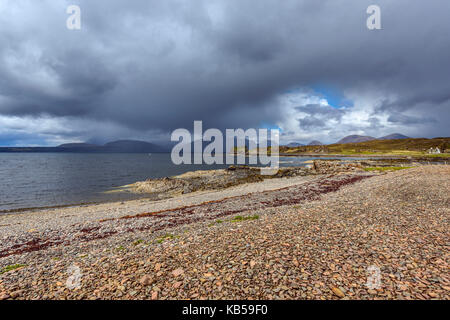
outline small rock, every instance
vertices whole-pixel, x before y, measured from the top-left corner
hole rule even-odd
[[[175,277],[177,277],[183,274],[184,272],[185,271],[181,268],[177,268],[179,269],[174,269],[176,270],[172,271],[172,275]]]
[[[23,294],[24,290],[19,290],[11,292],[10,296],[14,299],[21,296]]]
[[[154,291],[153,290],[151,297],[152,300],[157,300],[158,298],[158,292]]]
[[[11,297],[7,294],[5,293],[0,293],[0,300],[5,300],[9,298]]]
[[[332,292],[337,296],[341,298],[345,297],[345,294],[339,289],[335,287],[333,289],[332,287]]]
[[[140,279],[139,283],[145,286],[150,285],[154,282],[153,278],[147,275],[145,275]]]

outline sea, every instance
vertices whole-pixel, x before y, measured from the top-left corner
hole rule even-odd
[[[160,153],[149,154],[137,153],[0,153],[0,214],[17,213],[25,209],[36,208],[65,206],[135,199],[148,197],[148,195],[138,195],[128,192],[113,192],[122,186],[149,179],[177,175],[188,171],[226,168],[229,165],[176,165],[172,163],[170,154]],[[306,165],[305,161],[317,159],[310,157],[280,157],[280,167]],[[339,157],[322,158],[320,159],[339,159]],[[349,161],[353,158],[344,158]]]

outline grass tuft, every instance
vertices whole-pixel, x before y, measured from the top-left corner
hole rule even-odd
[[[251,216],[247,216],[245,217],[241,216],[237,216],[232,219],[231,222],[239,222],[251,220],[255,220],[259,219],[259,215],[255,215]]]
[[[179,236],[176,236],[172,234],[165,234],[164,236],[156,240],[158,244],[159,243],[162,243],[167,240],[172,240],[176,238],[179,238]]]
[[[140,239],[139,239],[133,242],[134,247],[135,246],[136,246],[144,242],[144,240]]]
[[[11,265],[7,266],[0,270],[0,274],[1,274],[14,270],[27,266],[23,264],[13,264],[15,265]]]

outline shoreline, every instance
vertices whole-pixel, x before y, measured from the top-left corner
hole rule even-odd
[[[378,174],[362,171],[271,179],[255,183],[243,184],[220,190],[195,192],[155,202],[137,201],[103,204],[74,208],[52,209],[20,215],[0,216],[2,240],[0,247],[0,299],[249,299],[391,299],[450,298],[447,251],[450,235],[448,227],[448,194],[450,170],[448,166],[434,165]],[[381,267],[382,288],[374,290],[366,288],[366,268],[372,265]],[[81,288],[74,290],[66,288],[67,268],[77,265],[83,274]],[[441,282],[429,282],[438,276]],[[402,278],[394,276],[400,271]]]
[[[173,196],[173,194],[161,194],[168,193],[167,190],[160,191],[164,188],[159,187],[155,192],[144,192],[136,187],[143,184],[147,181],[153,181],[167,184],[168,181],[176,179],[190,176],[191,180],[196,179],[195,174],[201,172],[208,172],[212,175],[219,172],[227,171],[229,169],[211,169],[200,171],[187,171],[181,174],[174,176],[159,178],[151,178],[144,181],[136,181],[130,184],[114,187],[100,193],[105,194],[114,194],[121,195],[125,198],[114,198],[79,202],[40,206],[24,207],[9,209],[0,209],[0,216],[8,215],[21,214],[29,212],[35,212],[44,210],[68,208],[73,207],[81,207],[101,204],[114,203],[119,203],[131,201],[155,201]],[[310,172],[305,172],[305,168],[309,167],[314,161],[339,162],[345,162],[349,164],[364,161],[379,161],[380,163],[373,162],[373,165],[380,165],[383,161],[390,164],[390,160],[397,160],[387,158],[374,160],[361,158],[361,160],[347,160],[337,159],[315,160],[305,161],[303,166],[280,166],[280,172],[287,171],[297,171],[294,175],[298,174],[307,175],[315,173]],[[252,175],[248,181],[231,181],[231,185],[218,187],[210,183],[206,187],[196,188],[203,190],[225,189],[225,188],[243,183],[261,181],[256,175]],[[218,177],[214,182],[220,185],[224,184],[223,177]],[[233,168],[247,167],[251,169],[260,168],[258,167],[241,166],[237,165],[228,167]],[[293,175],[285,172],[282,176]],[[409,159],[405,159],[405,162],[413,162]],[[193,191],[186,190],[183,192],[188,193]]]
[[[141,192],[135,192],[128,190],[133,186],[139,183],[141,181],[134,181],[133,183],[115,187],[99,192],[103,195],[111,194],[112,196],[106,199],[105,198],[97,197],[97,199],[85,201],[77,201],[69,203],[58,203],[40,206],[36,205],[4,209],[0,209],[0,215],[21,214],[24,212],[45,210],[46,209],[53,209],[91,205],[106,203],[123,202],[134,200],[157,200],[159,194],[148,194]],[[405,157],[367,156],[360,156],[332,154],[301,154],[297,155],[293,154],[282,154],[281,157],[298,157],[303,158],[313,157],[320,161],[350,162],[372,161],[374,166],[385,163],[414,163],[417,159],[417,163],[438,163],[447,163],[446,160],[438,158],[432,158],[423,160],[419,159]],[[293,168],[304,168],[315,160],[311,160],[301,166],[281,166],[280,169]],[[351,160],[345,159],[330,159],[320,160],[320,158],[326,158],[328,157],[352,158]],[[181,176],[194,172],[196,171],[186,171],[186,172],[179,175]],[[224,169],[209,169],[210,172],[219,171]],[[174,178],[172,177],[164,177],[167,179]]]

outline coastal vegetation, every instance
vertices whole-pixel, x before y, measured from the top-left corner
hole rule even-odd
[[[231,222],[239,222],[255,220],[259,219],[259,215],[252,215],[250,216],[244,216],[246,217],[241,216],[237,216],[232,219]]]
[[[177,238],[179,237],[172,234],[166,234],[162,237],[157,239],[157,243],[162,243],[167,240],[172,240],[176,238]]]
[[[387,155],[413,157],[450,158],[450,138],[438,138],[430,139],[420,138],[418,139],[406,139],[384,140],[374,140],[356,143],[335,144],[318,146],[303,146],[291,148],[289,147],[280,147],[280,153],[292,155],[297,154],[324,154],[347,155],[353,156],[360,155],[366,156],[369,155]],[[443,153],[437,154],[429,154],[427,153],[430,148],[438,148]]]
[[[0,270],[0,274],[1,274],[14,270],[25,267],[27,265],[21,264],[15,264],[13,265],[9,265]]]

